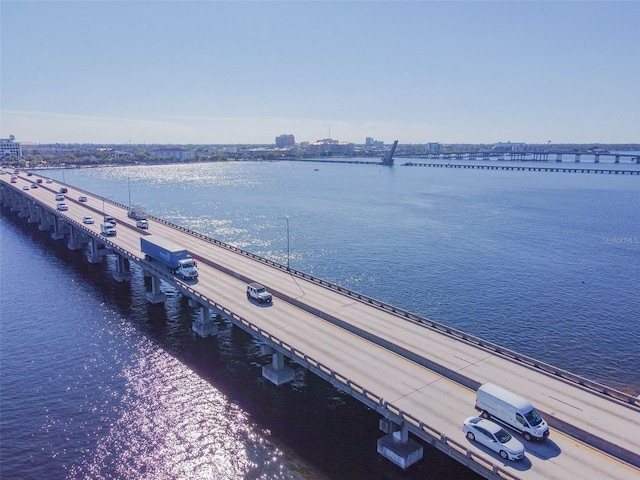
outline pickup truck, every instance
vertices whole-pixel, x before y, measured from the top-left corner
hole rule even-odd
[[[102,235],[107,236],[116,236],[116,230],[114,226],[110,223],[102,223],[100,226]]]

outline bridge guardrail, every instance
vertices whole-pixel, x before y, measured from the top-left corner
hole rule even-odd
[[[509,349],[476,336],[395,306],[311,275],[283,265],[229,244],[192,230],[175,224],[160,218],[149,215],[153,220],[218,246],[250,258],[254,260],[305,279],[394,314],[401,318],[414,322],[443,334],[455,337],[532,368],[553,376],[558,377],[612,400],[624,403],[636,408],[640,408],[640,398],[591,380],[555,366]],[[87,191],[73,187],[88,194],[120,207],[126,210],[127,206],[115,201],[101,197]]]

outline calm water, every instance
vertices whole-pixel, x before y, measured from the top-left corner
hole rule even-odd
[[[286,264],[288,216],[291,266],[400,306],[621,389],[640,393],[640,299],[640,176],[444,169],[286,162],[156,166],[55,171],[46,174],[125,204],[142,202],[152,214]],[[425,448],[425,462],[403,473],[375,453],[378,416],[301,369],[291,386],[276,388],[261,379],[258,346],[249,336],[225,324],[218,338],[200,339],[191,334],[192,312],[184,298],[171,291],[168,303],[152,307],[144,299],[144,279],[137,269],[131,284],[112,281],[113,259],[90,267],[84,257],[3,211],[0,240],[1,478],[380,478],[477,478],[444,456]]]

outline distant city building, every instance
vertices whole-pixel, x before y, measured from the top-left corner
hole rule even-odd
[[[283,148],[295,146],[295,139],[294,135],[290,134],[284,134],[277,137],[276,136],[275,142],[275,146],[278,148]]]
[[[163,147],[161,148],[157,148],[149,151],[150,156],[154,157],[165,158],[181,161],[191,159],[195,156],[192,151],[183,148],[175,147]]]
[[[505,143],[501,142],[496,144],[493,148],[494,151],[503,153],[510,152],[524,152],[526,149],[526,143],[515,143],[507,142]]]
[[[383,141],[376,140],[372,137],[366,137],[365,144],[365,146],[370,147],[381,147],[385,144],[384,143]]]
[[[323,139],[309,144],[308,148],[310,153],[315,154],[331,154],[335,153],[342,154],[348,154],[354,152],[354,144],[347,142],[341,142],[336,140],[330,139]]]
[[[2,157],[22,157],[21,146],[19,142],[15,142],[15,138],[14,135],[10,135],[8,139],[0,139],[0,153]]]
[[[441,152],[441,145],[440,143],[436,143],[430,142],[431,143],[427,143],[427,153],[432,154],[440,154]]]
[[[62,155],[71,153],[75,150],[71,146],[62,144],[44,144],[46,145],[25,142],[21,144],[21,149],[23,154],[32,155]]]

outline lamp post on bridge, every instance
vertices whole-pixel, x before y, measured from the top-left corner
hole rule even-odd
[[[287,229],[287,271],[291,270],[290,269],[290,234],[289,221],[289,217],[287,216],[285,217],[280,217],[280,218],[285,220],[286,221]]]

